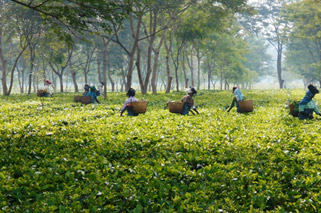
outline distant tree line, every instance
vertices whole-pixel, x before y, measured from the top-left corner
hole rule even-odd
[[[35,92],[44,79],[51,79],[58,91],[63,92],[67,89],[78,92],[85,82],[92,83],[104,82],[111,91],[124,91],[133,86],[138,86],[143,95],[149,91],[156,93],[161,90],[169,92],[174,90],[178,91],[191,85],[199,89],[202,85],[209,89],[229,89],[232,84],[250,88],[252,84],[271,69],[271,58],[266,52],[268,41],[277,50],[277,72],[281,89],[284,82],[282,78],[282,59],[284,47],[286,45],[286,63],[305,77],[307,81],[320,80],[318,69],[321,57],[316,42],[319,35],[316,31],[318,26],[313,20],[318,18],[317,9],[320,3],[310,0],[294,3],[272,0],[260,5],[247,5],[246,0],[207,0],[203,1],[189,0],[138,1],[134,0],[116,1],[93,0],[89,1],[49,1],[13,0],[9,1],[0,1],[0,59],[2,94],[10,95],[14,87],[19,87],[22,94]],[[315,8],[315,16],[310,18],[311,25],[304,25],[313,14],[308,14],[307,10]],[[107,97],[106,86],[103,94]],[[311,7],[304,9],[308,3]]]

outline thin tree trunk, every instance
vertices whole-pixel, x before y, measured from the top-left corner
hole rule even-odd
[[[22,54],[25,50],[27,47],[23,48],[22,50],[17,57],[18,58],[16,58],[11,70],[11,76],[9,89],[7,94],[5,94],[9,96],[11,92],[13,86],[14,72],[17,66],[17,64]]]
[[[172,77],[170,73],[170,57],[172,49],[171,50],[172,46],[173,36],[173,32],[172,32],[169,43],[169,46],[166,41],[166,40],[164,41],[166,52],[166,74],[167,78],[166,93],[170,93],[171,88],[172,84]]]
[[[128,67],[127,78],[126,91],[131,87],[132,81],[132,77],[134,66],[134,58],[136,50],[137,49],[139,36],[141,23],[143,14],[139,15],[137,20],[136,31],[135,30],[133,26],[133,22],[134,22],[132,13],[130,13],[130,24],[132,33],[134,40],[133,45],[129,54],[129,60]]]
[[[140,48],[138,45],[136,50],[137,50],[136,66],[138,75],[138,77],[140,86],[142,94],[144,94],[143,91],[144,93],[143,88],[144,90],[144,85],[142,77],[142,74],[140,62]]]
[[[197,88],[199,91],[200,87],[200,83],[201,85],[200,81],[200,77],[201,63],[201,57],[199,48],[197,48],[197,52],[198,66],[197,74],[198,78]]]
[[[194,47],[192,44],[190,55],[191,53],[190,58],[191,56],[190,63],[191,61],[190,65],[191,79],[191,83],[194,88],[194,71],[193,56],[193,51]]]
[[[35,57],[34,48],[29,45],[30,55],[30,65],[29,78],[28,91],[28,95],[30,95],[31,94],[32,80],[34,68],[34,63]]]
[[[3,29],[3,25],[1,25],[0,28],[0,56],[2,68],[1,70],[2,72],[2,83],[3,95],[7,95],[8,90],[7,85],[6,78],[7,72],[6,67],[7,69],[6,65],[7,63],[4,57],[4,55],[2,45]]]
[[[160,41],[156,50],[154,50],[154,59],[153,70],[151,82],[152,86],[153,94],[156,94],[157,92],[157,69],[158,65],[159,53],[164,41],[166,34],[167,30],[163,30],[163,33]],[[163,29],[164,27],[164,18],[162,14],[161,19],[161,25]]]
[[[170,49],[166,48],[167,52],[166,59],[166,68],[167,82],[166,93],[169,93],[171,88],[172,77],[170,76],[170,72],[169,57],[169,50]]]
[[[107,50],[104,42],[103,58],[103,73],[104,89],[104,100],[108,99],[107,98]],[[105,43],[105,40],[104,41]]]
[[[124,69],[122,68],[121,72],[122,78],[121,88],[121,92],[123,92],[125,87],[126,87],[126,77]]]
[[[74,90],[75,92],[79,92],[79,90],[78,85],[76,79],[77,81],[76,77],[76,73],[73,68],[72,64],[72,60],[70,60],[70,65],[69,63],[70,67],[70,70],[72,79],[74,86]]]
[[[112,88],[112,92],[116,91],[115,90],[115,83],[113,79],[112,78],[110,69],[110,65],[111,64],[107,63],[108,69],[108,78],[111,84]]]
[[[220,71],[220,90],[223,90],[223,73],[224,72]]]
[[[212,71],[212,67],[211,67],[209,62],[207,62],[208,72],[208,90],[210,90],[211,81]]]
[[[182,58],[182,67],[184,76],[185,88],[188,88],[188,83],[189,79],[187,78],[186,67],[185,59],[185,55],[183,53]]]
[[[280,89],[283,89],[284,84],[284,80],[282,78],[282,44],[279,40],[278,44],[277,57],[277,69],[279,84]]]
[[[101,73],[100,64],[101,64],[100,59],[97,58],[97,64],[98,78],[99,82],[103,82]]]
[[[61,74],[62,75],[58,75],[60,83],[60,92],[64,92],[63,83],[63,75]]]

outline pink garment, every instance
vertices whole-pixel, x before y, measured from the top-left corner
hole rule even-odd
[[[128,98],[125,102],[122,108],[122,111],[125,110],[127,104],[131,104],[129,103],[137,101],[139,100],[132,96]]]

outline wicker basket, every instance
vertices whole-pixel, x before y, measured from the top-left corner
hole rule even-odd
[[[45,97],[47,93],[45,90],[38,90],[37,92],[37,96],[40,97]]]
[[[171,101],[169,102],[168,103],[168,108],[171,113],[181,113],[183,109],[184,103],[182,102],[175,101]]]
[[[79,101],[83,104],[91,104],[92,103],[92,99],[91,96],[80,96],[80,97]]]
[[[293,117],[298,117],[299,113],[299,109],[298,108],[300,101],[297,101],[297,104],[290,103],[289,105],[290,113]]]
[[[253,110],[253,100],[246,100],[244,101],[237,102],[239,103],[240,112],[252,112]]]
[[[82,96],[74,96],[74,102],[80,102],[80,100]]]
[[[147,109],[147,103],[149,102],[145,101],[133,101],[135,102],[131,102],[133,112],[137,114],[141,113],[145,113]]]

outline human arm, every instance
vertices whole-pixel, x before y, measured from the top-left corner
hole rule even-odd
[[[237,100],[236,97],[234,97],[230,106],[228,110],[227,111],[227,112],[231,112],[229,111],[234,107]]]
[[[139,101],[134,97],[129,97],[124,103],[124,104],[121,110],[121,115],[120,113],[121,117],[123,113],[128,107],[131,107],[131,102],[135,101]]]
[[[199,114],[199,113],[194,105],[192,108],[192,110],[189,110],[194,114],[193,110],[194,111],[198,114]]]

